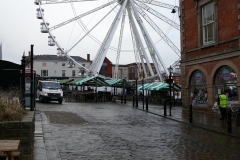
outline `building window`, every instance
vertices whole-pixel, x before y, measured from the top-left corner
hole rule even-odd
[[[46,67],[48,65],[46,63],[42,63],[42,67]]]
[[[67,76],[65,75],[66,73],[65,72],[67,71],[63,70],[62,71],[62,77],[63,77]]]
[[[62,66],[65,66],[65,63],[62,63]]]
[[[215,39],[215,30],[214,13],[214,3],[212,3],[214,2],[210,3],[202,7],[202,19],[203,35],[203,44],[206,45],[212,43],[214,43]]]
[[[44,76],[48,76],[48,70],[41,70],[41,76],[43,77]]]
[[[228,96],[228,100],[231,101],[231,100],[238,101],[238,88],[237,86],[238,78],[236,73],[231,67],[227,66],[223,66],[219,68],[215,75],[215,81],[214,79],[215,85],[215,98],[217,99],[219,94],[220,96],[221,92],[223,92]]]
[[[74,78],[75,74],[75,70],[72,70],[72,75]]]
[[[190,81],[190,86],[191,101],[193,106],[207,106],[207,93],[206,82],[206,78],[204,74],[204,73],[199,70],[196,70],[192,75]]]

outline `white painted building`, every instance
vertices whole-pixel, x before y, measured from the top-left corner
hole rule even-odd
[[[68,65],[68,59],[65,57],[59,57],[56,55],[35,55],[34,58],[34,62],[33,67],[36,71],[36,74],[40,75],[42,78],[42,76],[47,77],[72,77],[72,78],[76,77],[80,77],[80,76],[83,71],[82,69],[75,65],[73,68],[69,68]],[[77,62],[81,64],[87,68],[89,68],[91,61],[89,60],[84,59],[78,56],[73,56],[71,57],[77,61]]]

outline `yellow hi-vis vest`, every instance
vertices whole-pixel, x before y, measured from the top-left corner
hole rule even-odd
[[[228,103],[228,97],[226,95],[222,94],[223,95],[219,95],[220,100],[220,104],[219,107],[224,108],[226,108]]]

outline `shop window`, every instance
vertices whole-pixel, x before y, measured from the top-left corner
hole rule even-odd
[[[190,81],[190,93],[191,101],[193,106],[207,106],[207,93],[206,82],[206,78],[204,74],[204,73],[199,70],[196,70],[192,75]]]
[[[222,90],[228,97],[229,101],[239,100],[238,99],[238,89],[236,85],[237,81],[237,75],[233,69],[231,67],[227,66],[221,66],[223,67],[219,68],[215,75],[214,83],[215,87],[215,97],[217,100],[218,95],[221,94]]]

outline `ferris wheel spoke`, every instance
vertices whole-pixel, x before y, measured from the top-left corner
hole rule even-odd
[[[84,13],[80,15],[70,19],[66,21],[56,25],[48,29],[51,31],[58,28],[63,26],[74,21],[79,19],[90,14],[95,12],[108,6],[116,2],[118,0],[114,0],[101,6],[89,11]]]
[[[153,15],[157,17],[170,25],[175,28],[179,30],[180,30],[180,25],[166,17],[166,16],[163,15],[158,12],[150,7],[142,3],[136,3],[137,5]]]
[[[105,38],[103,43],[98,51],[98,52],[93,61],[93,62],[90,67],[90,70],[93,74],[94,75],[99,73],[100,69],[107,52],[113,37],[115,33],[117,27],[119,23],[121,17],[128,1],[129,0],[126,0],[122,2],[121,7],[118,12]]]
[[[110,10],[101,20],[97,23],[89,30],[88,31],[82,38],[69,49],[66,53],[66,54],[70,52],[80,41],[81,43],[81,39],[82,40],[89,34],[90,34],[91,31],[101,22],[118,6],[118,4]]]
[[[172,49],[179,57],[180,55],[180,51],[174,44],[163,32],[151,19],[141,8],[137,6],[137,9],[138,11],[141,15],[150,25],[162,38]]]
[[[125,8],[123,13],[121,25],[120,33],[118,47],[117,55],[115,68],[114,73],[114,77],[117,78],[118,78],[118,68],[120,55],[122,43],[122,39],[124,27],[125,21],[126,12],[126,8]]]
[[[132,37],[134,46],[132,47],[136,48],[135,51],[135,52],[138,51],[141,55],[142,60],[144,58],[147,64],[147,66],[152,77],[154,74],[152,68],[144,47],[139,34],[134,21],[131,13],[130,7],[126,8],[128,9],[129,20],[130,24],[130,28],[132,33]],[[143,65],[143,66],[145,73],[147,73],[145,67],[145,65]]]
[[[50,4],[65,3],[78,2],[93,1],[98,1],[96,0],[38,0],[42,5],[46,4]]]
[[[141,2],[146,3],[160,7],[167,8],[168,9],[172,9],[176,7],[176,6],[164,3],[152,0],[135,0]]]
[[[141,19],[137,9],[134,3],[130,0],[130,2],[132,9],[134,15],[142,32],[142,34],[148,47],[150,54],[152,57],[153,62],[158,75],[161,81],[163,82],[162,72],[168,73],[168,71],[166,67],[153,42],[143,23],[142,19]],[[160,61],[160,64],[157,64],[156,60],[157,58],[159,63]],[[157,66],[161,65],[161,68]]]

